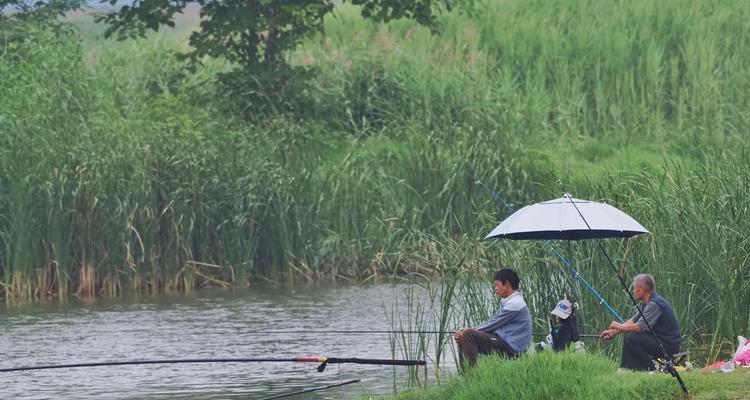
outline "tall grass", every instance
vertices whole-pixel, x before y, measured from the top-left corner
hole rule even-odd
[[[156,37],[135,42],[83,44],[74,32],[59,37],[44,28],[26,26],[21,37],[4,35],[0,55],[0,264],[5,298],[190,290],[206,286],[242,285],[260,279],[302,282],[329,279],[363,279],[412,273],[453,277],[471,270],[485,277],[499,265],[516,266],[525,277],[526,296],[541,327],[556,299],[577,289],[586,328],[600,328],[611,320],[569,276],[553,255],[534,243],[485,243],[478,240],[506,214],[466,173],[475,173],[517,206],[561,195],[554,178],[561,178],[576,196],[606,201],[629,212],[654,233],[651,237],[604,243],[625,277],[644,271],[655,273],[660,290],[674,305],[691,341],[708,343],[714,356],[720,353],[723,341],[748,330],[748,268],[745,211],[748,161],[743,145],[748,125],[748,4],[677,0],[662,2],[635,1],[617,7],[584,1],[497,1],[490,2],[476,19],[453,13],[442,17],[444,33],[438,37],[407,21],[378,26],[360,19],[353,8],[342,7],[326,25],[326,34],[305,44],[291,59],[317,69],[316,78],[276,108],[249,122],[238,119],[215,94],[215,77],[227,67],[215,59],[193,74],[186,74],[172,55],[180,46]],[[616,308],[626,315],[627,299],[593,243],[576,243],[562,250]],[[466,325],[482,316],[489,305],[476,298],[482,286],[446,289],[441,298],[463,306]],[[447,327],[448,311],[441,311],[438,324]]]
[[[454,154],[409,126],[404,135],[410,142],[409,148],[386,136],[351,142],[348,136],[321,134],[322,127],[296,124],[280,117],[261,126],[244,126],[200,101],[210,96],[211,70],[197,76],[183,76],[168,47],[155,41],[102,46],[86,60],[74,35],[59,38],[44,30],[29,28],[28,40],[5,54],[3,70],[20,77],[3,85],[5,108],[2,162],[4,166],[3,245],[5,292],[7,297],[101,293],[116,294],[126,291],[190,290],[205,285],[234,285],[259,276],[290,280],[312,280],[340,276],[372,276],[397,273],[404,267],[398,260],[420,232],[444,225],[459,233],[463,229],[454,213],[460,211],[463,219],[471,216],[471,194],[458,189],[466,185],[463,166],[450,161]],[[470,155],[487,151],[466,139],[455,151],[466,152],[482,170],[493,158]],[[522,176],[520,163],[510,160],[497,165]],[[487,141],[505,147],[502,136],[487,136]],[[123,46],[139,55],[133,58],[120,55]],[[440,204],[446,202],[458,205],[447,212]],[[407,175],[393,175],[405,167]]]

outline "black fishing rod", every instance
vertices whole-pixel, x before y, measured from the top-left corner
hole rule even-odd
[[[617,277],[623,288],[635,306],[641,319],[646,323],[649,331],[657,343],[665,359],[665,370],[671,374],[678,382],[681,389],[685,395],[689,394],[687,388],[678,372],[675,368],[675,363],[674,356],[668,353],[653,329],[650,323],[645,317],[641,308],[637,301],[634,297],[624,279],[619,272],[598,238],[595,238],[599,249],[605,257]],[[564,197],[568,198],[587,227],[589,231],[593,232],[593,230],[569,194],[566,191]]]
[[[623,318],[617,313],[589,283],[573,266],[566,258],[559,253],[555,247],[550,244],[548,240],[543,240],[543,243],[566,265],[573,275],[581,281],[595,296],[620,323],[624,322]],[[513,207],[508,204],[502,197],[471,173],[468,174],[476,181],[474,182],[481,186],[512,213],[516,211]]]
[[[345,363],[379,365],[408,366],[426,366],[426,361],[420,360],[376,359],[348,358],[326,357],[297,357],[295,358],[235,358],[179,359],[149,360],[138,360],[65,364],[59,364],[28,366],[5,368],[0,368],[0,372],[9,372],[72,368],[114,366],[155,364],[211,363],[252,363],[275,362],[320,363],[316,370],[322,373],[328,364],[341,364]]]
[[[457,331],[432,331],[410,330],[252,330],[248,331],[243,329],[242,333],[257,334],[293,334],[297,335],[314,334],[351,334],[355,335],[364,334],[391,334],[395,335],[400,334],[452,334]],[[600,338],[600,335],[596,334],[581,334],[578,336],[585,338]],[[532,336],[545,336],[550,333],[536,332]]]
[[[355,380],[352,380],[317,388],[308,389],[300,391],[268,397],[261,400],[271,400],[289,397],[309,393],[319,391],[351,384],[361,382],[360,378]]]

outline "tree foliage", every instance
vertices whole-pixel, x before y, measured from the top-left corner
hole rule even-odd
[[[59,0],[37,1],[9,0],[0,0],[0,44],[5,55],[13,54],[28,48],[28,43],[37,40],[40,32],[47,31],[60,38],[73,32],[73,27],[69,24],[63,22],[58,17],[62,16],[68,11],[80,9],[83,0]]]
[[[287,99],[299,90],[311,73],[310,69],[289,65],[287,55],[304,40],[323,30],[325,17],[334,12],[336,3],[348,1],[360,7],[362,16],[374,21],[385,22],[404,18],[411,19],[437,32],[437,14],[442,10],[451,8],[451,1],[469,3],[475,0],[196,0],[100,0],[113,6],[111,10],[98,15],[96,21],[108,24],[104,36],[122,39],[143,37],[150,31],[157,31],[164,26],[174,27],[176,14],[181,13],[189,3],[200,6],[200,27],[191,33],[189,40],[191,50],[180,56],[189,61],[189,66],[194,67],[207,57],[224,59],[234,64],[234,69],[219,76],[219,88],[230,101],[241,107],[242,113],[251,109],[253,113],[263,112],[263,107],[288,108]],[[80,8],[84,0],[0,0],[0,9],[16,20],[34,20],[59,24],[57,17],[69,10]],[[0,13],[0,23],[6,18]]]
[[[157,30],[162,26],[175,27],[175,16],[190,3],[196,3],[200,8],[200,26],[189,37],[191,51],[182,55],[194,68],[206,57],[226,59],[236,65],[232,71],[221,75],[218,82],[221,98],[228,99],[231,107],[239,107],[239,113],[246,116],[264,114],[266,110],[294,109],[291,99],[301,93],[300,85],[304,85],[312,72],[309,68],[295,67],[286,62],[288,54],[304,40],[323,30],[325,17],[334,12],[335,4],[341,0],[198,0],[194,2],[185,0],[133,0],[130,4],[98,17],[108,25],[105,35],[123,39],[143,36],[150,30]],[[361,14],[366,18],[380,22],[408,18],[437,31],[436,15],[441,9],[450,9],[449,0],[344,0],[361,7]],[[104,0],[113,5],[122,4],[115,0]]]
[[[182,11],[188,3],[197,3],[200,7],[200,29],[190,35],[190,44],[193,49],[189,56],[193,62],[198,62],[203,56],[222,57],[237,63],[247,69],[254,70],[261,68],[277,69],[284,65],[284,53],[296,47],[304,39],[322,30],[325,16],[333,12],[336,0],[199,0],[195,2],[184,0],[135,0],[130,4],[102,16],[98,20],[108,23],[107,36],[115,36],[121,39],[144,35],[149,30],[157,30],[163,25],[174,27],[174,15]],[[451,8],[445,0],[350,0],[353,4],[361,6],[364,17],[383,22],[403,18],[410,18],[434,30],[436,26],[436,13],[442,8]],[[114,6],[118,0],[105,0]]]
[[[40,1],[8,0],[0,0],[0,22],[7,22],[11,20],[24,21],[55,22],[57,17],[62,15],[66,12],[72,10],[79,9],[83,1],[81,0],[56,0]]]

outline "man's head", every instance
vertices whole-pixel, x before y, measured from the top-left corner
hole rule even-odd
[[[506,298],[518,289],[520,282],[520,280],[516,272],[511,269],[505,268],[495,273],[494,279],[495,281],[495,292],[501,297]]]
[[[635,276],[633,280],[633,296],[636,300],[643,301],[648,300],[655,289],[655,285],[654,280],[652,275],[648,274],[640,274]]]

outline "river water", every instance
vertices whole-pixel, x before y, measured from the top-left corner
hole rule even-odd
[[[381,284],[368,286],[346,286],[291,288],[257,288],[227,291],[206,291],[184,296],[145,296],[108,300],[58,302],[12,306],[0,305],[0,368],[53,364],[140,360],[214,358],[284,358],[325,356],[392,359],[391,340],[388,334],[344,334],[311,332],[325,330],[390,330],[394,321],[407,318],[405,285]],[[296,397],[317,399],[360,398],[403,390],[407,385],[407,367],[348,364],[330,364],[322,374],[316,371],[317,363],[225,363],[140,365],[58,369],[1,373],[3,398],[38,399],[260,399],[357,379],[363,382]],[[451,353],[447,348],[443,372],[456,372]],[[428,382],[434,374],[434,365],[428,365]],[[264,334],[268,331],[294,331],[290,333]]]

